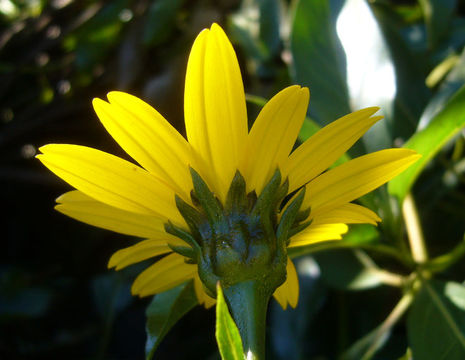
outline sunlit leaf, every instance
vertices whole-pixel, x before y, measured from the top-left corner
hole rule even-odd
[[[445,78],[437,92],[432,98],[425,108],[419,122],[418,127],[419,130],[424,129],[444,107],[450,99],[465,83],[465,51],[463,51],[460,57],[456,56],[449,57],[442,63],[438,67],[448,62],[452,63],[454,65],[449,74]]]
[[[409,191],[419,174],[429,161],[441,148],[445,144],[465,126],[465,86],[463,86],[451,99],[442,111],[438,113],[428,126],[413,136],[404,146],[404,147],[416,150],[423,157],[405,171],[391,181],[388,186],[389,193],[397,197],[401,203]]]
[[[220,284],[218,282],[217,289],[216,321],[216,331],[215,333],[222,360],[244,360],[242,341],[238,329],[229,312]]]

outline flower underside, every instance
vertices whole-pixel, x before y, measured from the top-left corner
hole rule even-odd
[[[237,170],[229,189],[223,205],[197,172],[190,168],[194,188],[191,195],[193,207],[176,195],[176,205],[189,228],[190,232],[169,222],[164,226],[167,232],[185,241],[189,246],[181,246],[171,245],[172,250],[186,257],[189,263],[197,264],[200,277],[210,295],[216,298],[216,285],[219,280],[224,289],[239,282],[255,280],[269,287],[268,291],[271,295],[277,287],[286,280],[287,248],[291,236],[306,228],[310,223],[308,219],[310,209],[300,211],[305,192],[304,188],[287,205],[282,215],[278,217],[283,201],[288,194],[289,183],[287,179],[282,183],[280,170],[276,170],[274,175],[258,197],[254,191],[247,193],[245,179]]]

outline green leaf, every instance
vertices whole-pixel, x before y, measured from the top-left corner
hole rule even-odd
[[[461,360],[465,359],[465,312],[463,306],[463,299],[465,295],[465,287],[458,283],[438,281],[425,281],[420,291],[417,295],[408,317],[407,324],[409,343],[415,359],[428,360],[446,359],[449,360]]]
[[[352,346],[344,352],[340,358],[340,360],[370,360],[387,342],[391,334],[393,328],[400,319],[409,308],[414,297],[412,293],[406,293],[399,301],[384,321],[374,329],[355,342]]]
[[[428,126],[411,137],[404,147],[415,150],[423,156],[418,161],[397,177],[390,181],[388,188],[390,194],[398,197],[399,202],[402,202],[407,193],[409,192],[415,180],[429,161],[441,148],[446,143],[462,129],[465,125],[465,86],[462,86],[451,99],[444,108],[431,122]]]
[[[440,40],[444,38],[451,29],[450,25],[453,17],[456,6],[456,0],[420,0],[419,3],[421,4],[423,11],[428,34],[429,47],[433,47],[439,44]]]
[[[465,256],[465,236],[463,240],[457,246],[447,253],[430,260],[425,265],[427,269],[435,272],[442,272],[450,267],[456,263]]]
[[[465,49],[460,56],[456,55],[453,55],[447,58],[436,67],[429,75],[426,81],[439,81],[442,79],[434,79],[441,76],[440,75],[436,75],[438,71],[450,71],[441,84],[441,85],[437,92],[425,108],[423,112],[418,125],[418,129],[424,129],[444,107],[451,98],[465,83]],[[451,65],[454,66],[450,69],[440,70]]]
[[[118,272],[108,272],[100,275],[94,278],[91,283],[93,299],[97,309],[98,314],[105,319],[114,315],[114,313],[118,313],[130,304],[133,299],[130,290],[130,283],[124,280],[124,275]]]
[[[294,16],[291,27],[290,49],[294,60],[291,69],[294,82],[310,88],[312,98],[309,108],[310,116],[320,124],[324,125],[350,112],[348,91],[346,83],[345,64],[344,54],[336,34],[333,17],[338,12],[330,7],[330,1],[322,0],[297,0],[294,9]]]
[[[128,8],[128,0],[118,0],[104,4],[100,10],[98,6],[89,6],[88,10],[90,15],[90,19],[77,29],[69,34],[65,39],[64,45],[67,50],[72,51],[75,47],[75,62],[79,69],[84,70],[88,70],[104,58],[113,47],[120,41],[123,25],[120,17],[121,11]],[[99,9],[97,13],[92,14],[95,9]]]
[[[407,348],[406,352],[403,356],[398,359],[399,360],[412,360],[413,358],[412,356],[412,352],[410,348]]]
[[[254,62],[255,73],[260,77],[275,77],[277,70],[274,60],[279,56],[281,49],[280,25],[281,7],[280,0],[243,0],[240,8],[231,18],[229,29],[229,33],[237,44],[238,43],[244,51],[248,60]]]
[[[361,250],[333,250],[314,254],[315,261],[317,261],[322,273],[321,278],[325,282],[331,287],[342,290],[360,290],[372,288],[379,286],[383,284],[379,276],[379,269],[369,256]]]
[[[444,291],[445,296],[457,307],[464,311],[465,311],[465,286],[462,284],[450,281],[445,284]]]
[[[143,44],[151,46],[155,46],[163,42],[170,34],[174,26],[176,17],[179,13],[179,10],[183,4],[184,0],[158,0],[153,2],[148,10],[147,17],[145,24],[143,36]]]
[[[160,343],[171,328],[186,314],[199,303],[195,294],[192,281],[189,281],[163,293],[156,295],[146,310],[147,321],[146,326],[147,337],[146,346],[146,359],[151,359]]]
[[[216,323],[216,331],[215,333],[222,360],[243,360],[244,356],[242,343],[239,331],[229,312],[220,284],[218,282],[217,287]]]
[[[279,52],[280,48],[280,5],[278,1],[272,0],[244,0],[241,5],[240,10],[235,13],[231,18],[231,30],[232,34],[238,41],[246,51],[248,56],[260,62],[266,61]],[[257,14],[259,14],[259,18],[257,20]]]

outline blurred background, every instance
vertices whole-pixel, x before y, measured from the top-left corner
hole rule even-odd
[[[302,141],[318,128],[353,110],[378,104],[387,119],[375,127],[352,149],[351,156],[392,146],[402,146],[413,133],[426,127],[465,83],[465,2],[457,0],[375,0],[367,2],[362,0],[125,0],[107,1],[85,0],[0,0],[0,192],[2,237],[0,255],[0,359],[144,359],[145,339],[145,310],[151,299],[131,298],[129,288],[136,274],[147,264],[137,265],[117,273],[105,267],[112,252],[134,243],[134,239],[81,224],[54,211],[54,198],[71,189],[34,159],[39,147],[48,143],[73,143],[94,147],[129,159],[99,123],[90,102],[112,90],[127,91],[153,105],[183,134],[183,84],[189,49],[199,31],[217,21],[226,31],[237,51],[248,96],[249,121],[253,121],[264,101],[289,84],[309,86],[311,93],[309,116],[300,136]],[[268,354],[270,359],[334,359],[388,316],[401,291],[384,286],[365,271],[372,258],[361,252],[334,250],[303,256],[297,263],[301,280],[300,307],[284,312],[274,302],[270,307],[268,331]],[[433,255],[449,251],[461,238],[465,230],[465,169],[463,132],[449,141],[417,182],[415,192],[428,244]],[[213,311],[197,307],[173,327],[156,352],[156,359],[217,359]],[[381,213],[386,225],[363,233],[370,241],[388,242],[393,239],[400,220],[385,209],[386,190],[369,199],[372,208]],[[388,341],[376,359],[399,359],[407,350],[407,330],[402,320],[393,330]],[[458,264],[447,273],[448,278],[462,283],[465,265]],[[409,272],[402,266],[375,254],[375,261],[399,272]]]

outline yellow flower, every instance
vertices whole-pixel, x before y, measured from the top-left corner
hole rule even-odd
[[[41,147],[38,157],[43,164],[76,189],[57,198],[57,210],[82,222],[128,235],[146,239],[113,255],[108,264],[118,270],[135,263],[161,255],[166,255],[140,274],[132,286],[133,294],[144,296],[160,293],[193,278],[198,301],[208,307],[215,301],[205,293],[195,264],[189,263],[184,256],[172,251],[172,247],[187,245],[182,240],[166,232],[164,226],[169,222],[179,228],[189,230],[176,205],[175,196],[194,206],[191,196],[193,185],[190,168],[195,169],[221,203],[225,202],[231,182],[238,170],[245,180],[247,193],[254,192],[259,196],[278,168],[289,184],[288,194],[304,187],[306,191],[301,209],[311,209],[306,221],[311,220],[310,225],[290,238],[289,247],[303,246],[320,241],[340,239],[351,223],[366,223],[376,225],[381,219],[371,210],[350,202],[387,182],[416,161],[419,155],[408,149],[389,149],[362,156],[324,172],[333,163],[351,147],[382,116],[372,116],[379,108],[368,108],[346,115],[325,127],[291,153],[306,113],[309,99],[309,89],[293,85],[283,90],[267,102],[248,133],[244,90],[236,55],[226,35],[217,24],[199,34],[191,50],[187,68],[184,103],[187,141],[154,109],[138,98],[121,92],[109,92],[107,102],[97,98],[93,102],[95,111],[108,132],[140,166],[98,150],[78,145],[52,144]],[[274,296],[285,309],[288,303],[295,308],[298,298],[298,281],[292,261],[287,259],[287,281],[275,291]]]

